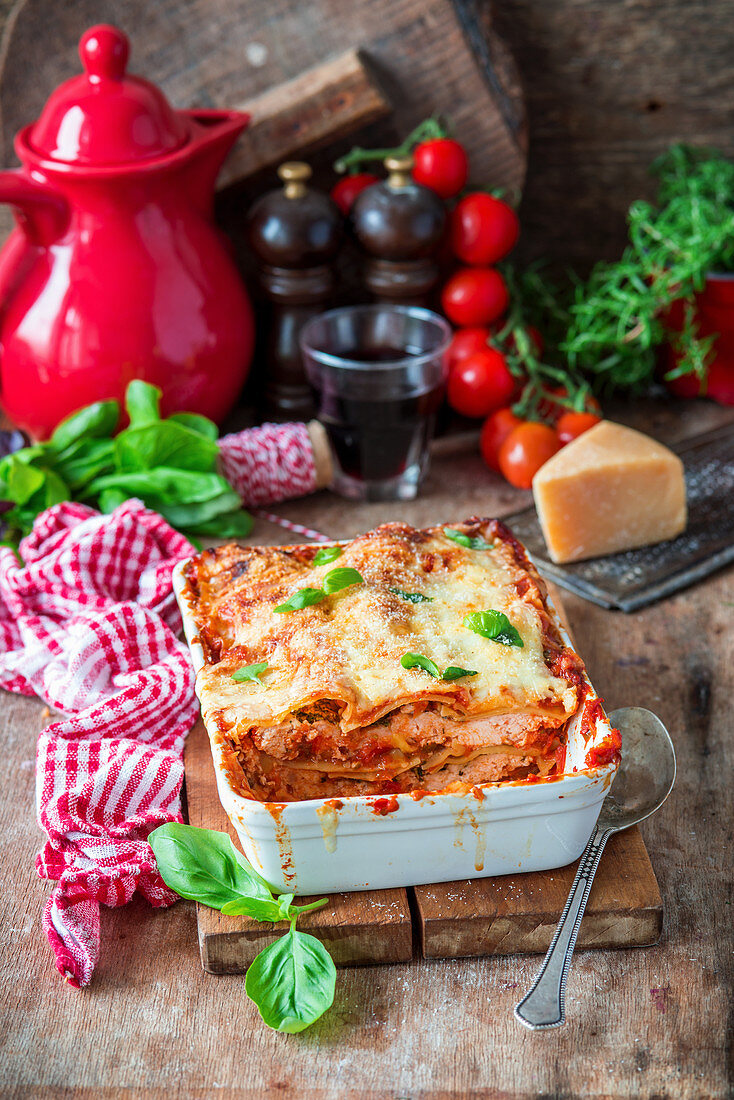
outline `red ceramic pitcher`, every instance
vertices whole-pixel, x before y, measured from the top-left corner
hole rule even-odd
[[[23,167],[0,174],[0,200],[13,205],[18,225],[0,254],[0,401],[13,422],[41,439],[64,417],[95,399],[122,398],[129,379],[140,377],[162,387],[162,411],[190,410],[220,421],[235,402],[250,365],[254,327],[250,304],[225,242],[212,220],[215,179],[230,147],[247,124],[249,116],[235,111],[174,111],[158,89],[141,78],[126,74],[129,41],[119,29],[101,24],[84,33],[79,48],[85,72],[61,85],[51,96],[40,118],[17,134],[15,147]]]

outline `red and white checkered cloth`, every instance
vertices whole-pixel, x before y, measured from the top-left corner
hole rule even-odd
[[[182,753],[184,738],[195,719],[194,675],[187,649],[177,636],[181,623],[170,581],[174,563],[195,551],[188,541],[138,501],[128,501],[107,517],[75,502],[56,505],[38,517],[33,532],[21,543],[22,567],[11,549],[0,548],[0,686],[26,694],[36,694],[67,717],[48,726],[39,738],[37,753],[37,817],[48,838],[36,861],[39,875],[58,881],[44,909],[43,924],[61,973],[74,987],[88,984],[99,954],[100,934],[99,903],[114,906],[126,903],[137,889],[156,907],[177,900],[158,874],[146,835],[159,824],[181,818]]]
[[[100,903],[113,907],[128,902],[137,889],[155,906],[167,906],[178,898],[160,879],[146,836],[163,822],[181,819],[180,792],[183,779],[183,742],[197,714],[193,671],[187,648],[177,637],[182,627],[170,580],[174,563],[194,553],[194,547],[159,516],[132,499],[106,517],[76,502],[59,504],[38,516],[32,533],[21,544],[22,566],[10,549],[0,547],[0,688],[40,697],[65,716],[40,734],[37,752],[37,807],[39,823],[49,837],[37,859],[38,874],[57,882],[44,910],[43,925],[62,975],[77,988],[89,983],[100,948]],[[302,424],[266,425],[225,437],[220,443],[223,472],[248,505],[260,505],[303,495],[317,488],[316,466],[307,427]]]

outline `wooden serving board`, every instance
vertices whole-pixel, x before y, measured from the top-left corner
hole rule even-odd
[[[327,906],[299,919],[299,927],[321,939],[328,947],[338,967],[410,961],[414,948],[428,958],[544,952],[549,944],[575,874],[575,864],[556,870],[401,889],[333,894]],[[658,941],[662,927],[662,899],[640,831],[636,827],[610,839],[593,886],[577,946],[602,948],[650,945]],[[198,935],[203,969],[218,974],[243,973],[257,953],[282,933],[282,927],[241,917],[227,917],[205,906],[197,905]],[[186,782],[189,822],[196,826],[228,831],[236,843],[236,836],[219,801],[208,738],[200,721],[188,736],[185,754]]]

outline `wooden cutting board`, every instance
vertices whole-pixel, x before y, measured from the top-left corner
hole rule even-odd
[[[549,944],[575,874],[575,864],[556,870],[399,889],[331,895],[327,906],[299,919],[299,927],[323,940],[339,967],[409,961],[415,952],[431,958],[544,952]],[[662,900],[645,845],[637,827],[610,838],[597,874],[579,935],[578,946],[603,948],[651,945],[658,941],[662,928]],[[199,946],[204,970],[219,974],[244,972],[258,951],[282,934],[282,926],[256,922],[244,917],[227,917],[205,906],[197,905]],[[188,736],[185,753],[186,787],[190,824],[229,832],[236,843],[236,836],[219,801],[208,738],[200,721]]]

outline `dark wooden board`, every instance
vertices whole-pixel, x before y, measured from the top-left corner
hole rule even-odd
[[[437,958],[546,952],[569,892],[577,864],[558,869],[540,872],[414,887],[423,957]],[[660,939],[663,920],[662,899],[642,836],[636,827],[609,840],[597,873],[577,941],[578,948],[612,948],[651,945]]]
[[[329,905],[299,918],[299,928],[321,939],[328,947],[338,967],[410,961],[413,953],[413,936],[407,892],[403,889],[393,889],[330,895]],[[282,935],[282,926],[255,921],[246,917],[228,917],[213,909],[197,904],[197,923],[202,966],[209,972],[220,974],[242,973],[262,948]],[[188,736],[185,751],[186,787],[189,823],[196,826],[228,831],[237,844],[236,835],[219,801],[208,737],[200,720]]]

